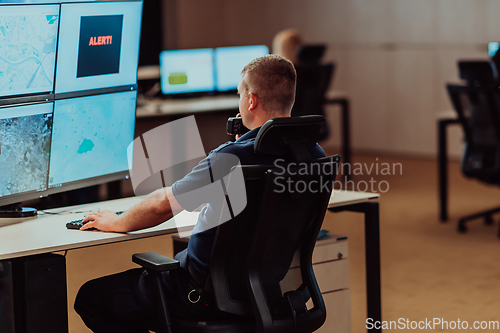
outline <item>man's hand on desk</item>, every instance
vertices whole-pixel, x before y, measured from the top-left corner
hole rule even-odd
[[[79,230],[85,230],[91,228],[95,228],[102,231],[111,232],[130,232],[155,226],[171,218],[183,209],[178,203],[173,195],[171,188],[162,188],[151,193],[141,202],[135,205],[122,214],[118,215],[109,211],[94,212],[88,215],[82,222],[85,223]]]
[[[79,229],[83,231],[87,229],[94,228],[98,229],[98,230],[111,232],[116,230],[116,226],[117,220],[119,216],[118,215],[107,210],[104,211],[94,212],[89,215],[81,222],[85,224]]]

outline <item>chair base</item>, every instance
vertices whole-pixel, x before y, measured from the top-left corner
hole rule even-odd
[[[493,218],[493,214],[500,212],[500,207],[496,207],[496,208],[491,209],[481,212],[480,212],[460,218],[458,222],[457,229],[458,231],[463,233],[467,231],[467,227],[465,223],[472,220],[480,218],[484,218],[484,223],[487,225],[492,225],[494,221]],[[500,229],[499,227],[498,236],[500,239]]]

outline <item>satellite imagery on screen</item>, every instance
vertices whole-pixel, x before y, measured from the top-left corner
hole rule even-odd
[[[15,7],[6,6],[1,8],[0,15],[0,96],[41,92],[51,92],[53,88],[58,21],[58,6],[42,6],[49,8],[42,10],[31,10],[31,12],[23,12]]]
[[[1,196],[37,190],[45,190],[47,186],[47,180],[49,160],[50,140],[52,125],[52,113],[46,113],[40,114],[1,119],[0,120],[0,196]]]
[[[62,184],[79,180],[128,170],[127,149],[129,143],[133,141],[135,119],[136,91],[59,100],[55,101],[54,116],[54,125],[51,149],[51,159],[49,177],[49,188],[57,187]]]

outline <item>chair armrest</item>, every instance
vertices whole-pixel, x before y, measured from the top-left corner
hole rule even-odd
[[[176,260],[162,255],[155,252],[147,252],[141,253],[133,254],[132,259],[133,262],[149,270],[158,271],[156,272],[168,271],[176,269],[180,267],[180,263]]]

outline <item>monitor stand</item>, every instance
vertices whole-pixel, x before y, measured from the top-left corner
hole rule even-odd
[[[35,208],[27,207],[22,207],[22,203],[17,203],[13,204],[7,205],[0,207],[0,218],[17,218],[32,217],[37,215],[37,211]]]

